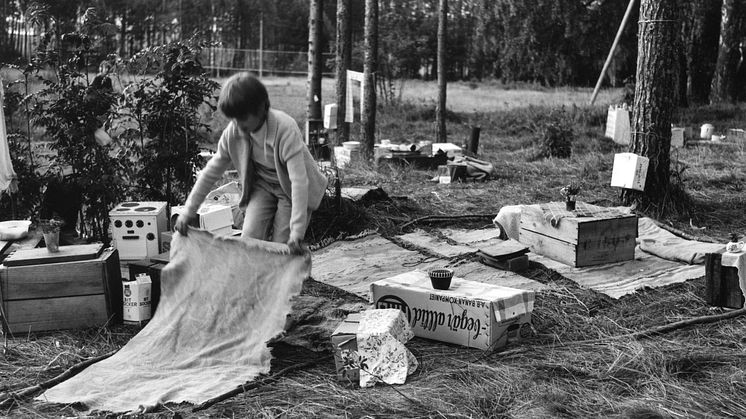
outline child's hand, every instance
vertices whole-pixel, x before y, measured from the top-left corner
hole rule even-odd
[[[182,213],[179,216],[175,224],[174,229],[184,236],[187,236],[188,229],[190,225],[194,224],[197,219],[197,215],[195,214]]]
[[[305,252],[301,244],[301,241],[297,239],[289,239],[287,243],[288,246],[290,250],[290,253],[294,255],[301,255]]]

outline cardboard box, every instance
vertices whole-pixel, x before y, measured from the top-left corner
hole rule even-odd
[[[552,226],[546,219],[542,210],[521,210],[519,241],[529,247],[536,253],[574,267],[590,266],[635,259],[634,255],[638,230],[638,221],[636,215],[629,215],[618,217],[563,217],[557,227]]]
[[[325,105],[324,110],[324,118],[323,125],[325,129],[337,129],[337,113],[338,107],[336,103],[330,104]]]
[[[610,106],[607,115],[607,120],[606,124],[605,137],[612,139],[616,143],[624,145],[628,145],[631,137],[631,127],[629,115],[629,111],[625,105],[620,107],[616,106]]]
[[[206,230],[216,235],[228,235],[232,233],[233,219],[233,213],[230,206],[219,204],[204,204],[198,209],[197,214],[199,218],[199,228]],[[176,206],[171,208],[171,228],[173,229],[178,216],[186,211],[186,206]]]
[[[2,310],[6,318],[1,322],[6,333],[21,334],[31,332],[65,329],[85,328],[104,325],[108,322],[116,323],[122,321],[122,296],[120,263],[117,249],[107,248],[93,259],[18,266],[10,266],[0,265],[0,290]]]
[[[125,324],[139,324],[151,318],[151,292],[152,282],[150,276],[144,273],[139,273],[134,281],[122,281],[123,297],[123,319]]]
[[[161,271],[167,264],[146,259],[144,260],[130,262],[128,265],[129,277],[130,281],[134,281],[139,274],[147,274],[151,279],[151,314],[155,313],[160,299],[161,291]]]
[[[647,157],[640,156],[633,153],[619,153],[615,154],[611,182],[611,186],[642,191],[644,190],[649,161]]]
[[[338,380],[349,380],[355,383],[359,383],[360,369],[343,369],[342,351],[357,352],[357,344],[356,335],[360,320],[360,313],[350,313],[347,317],[335,330],[331,336],[331,341],[334,353],[335,367]]]
[[[362,155],[360,150],[350,150],[345,148],[341,146],[334,146],[334,157],[338,168],[339,167],[344,167],[352,163],[356,163],[362,161]]]
[[[684,147],[685,143],[685,137],[684,133],[685,129],[678,127],[672,127],[671,132],[671,147],[679,148]]]
[[[504,346],[510,341],[518,340],[531,334],[531,314],[534,304],[534,292],[471,281],[456,277],[452,278],[450,290],[434,290],[426,272],[416,270],[372,283],[370,294],[371,303],[377,308],[398,308],[404,313],[410,324],[415,336],[486,350],[493,350]]]

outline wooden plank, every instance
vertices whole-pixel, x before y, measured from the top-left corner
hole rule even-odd
[[[721,259],[722,255],[718,253],[707,253],[705,259],[705,301],[712,306],[720,306],[721,296],[720,294],[721,290],[721,274],[720,270],[721,264]]]
[[[546,236],[553,237],[571,244],[577,244],[578,234],[578,217],[571,217],[563,218],[557,227],[553,227],[545,218],[541,209],[528,210],[521,211],[520,228],[532,231]]]
[[[86,261],[39,265],[7,267],[0,267],[0,280],[2,284],[3,300],[13,300],[58,297],[95,294],[99,294],[104,292],[102,281],[105,277],[104,264],[101,260]]]
[[[577,246],[576,267],[591,266],[635,259],[636,238],[632,236],[625,237],[605,238],[598,240],[581,242]]]
[[[576,245],[533,231],[521,228],[520,231],[520,241],[531,248],[531,250],[539,254],[566,264],[572,266],[576,266]]]
[[[62,329],[83,328],[103,325],[107,322],[108,318],[104,294],[44,299],[9,301],[3,302],[7,319],[9,330],[13,334]]]
[[[638,235],[638,221],[636,216],[632,215],[627,217],[603,219],[593,218],[578,218],[578,242],[602,240],[608,238],[631,238],[634,240]]]
[[[107,298],[107,312],[111,318],[112,324],[118,324],[122,322],[123,309],[122,282],[122,274],[120,266],[120,262],[117,249],[110,248],[105,250],[102,258],[106,261],[105,268],[106,275],[103,282],[104,288],[104,292]]]
[[[16,251],[5,259],[3,263],[6,266],[21,266],[67,262],[94,259],[98,257],[103,249],[103,243],[93,243],[95,244],[62,246],[59,247],[59,252],[51,253],[45,248],[27,249],[21,249]]]

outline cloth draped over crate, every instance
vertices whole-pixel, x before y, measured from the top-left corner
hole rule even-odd
[[[65,404],[79,402],[93,410],[119,412],[145,410],[169,402],[201,403],[268,372],[270,367],[271,354],[266,342],[282,331],[291,308],[291,297],[299,293],[304,279],[310,275],[310,255],[299,256],[291,255],[286,245],[239,238],[214,236],[208,232],[191,229],[187,237],[175,233],[171,249],[171,261],[162,271],[162,294],[158,308],[152,320],[115,355],[91,366],[76,376],[48,390],[36,399],[43,401]]]

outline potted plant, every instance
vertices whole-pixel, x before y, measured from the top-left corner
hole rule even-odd
[[[730,233],[730,239],[729,243],[727,243],[726,247],[726,251],[729,252],[735,253],[739,252],[743,250],[745,245],[743,241],[739,241],[739,237],[738,233]]]
[[[566,209],[569,211],[575,210],[576,202],[576,197],[580,192],[580,184],[572,180],[569,184],[561,188],[560,193],[565,197]]]
[[[64,223],[62,220],[54,219],[43,219],[39,221],[39,227],[41,228],[45,243],[46,247],[49,252],[54,253],[59,251],[59,236],[60,230]]]

